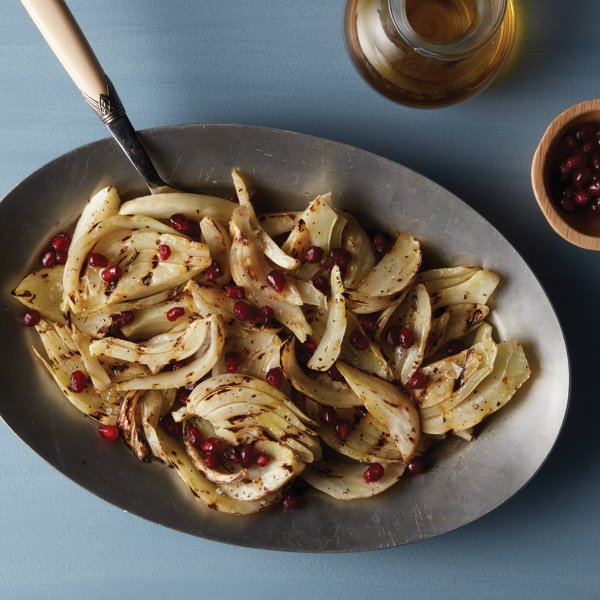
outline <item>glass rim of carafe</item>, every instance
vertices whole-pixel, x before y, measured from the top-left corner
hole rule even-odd
[[[455,42],[445,43],[437,43],[426,40],[415,31],[409,22],[406,10],[407,0],[388,0],[388,5],[392,20],[399,34],[407,44],[411,46],[415,52],[428,57],[443,60],[457,60],[469,56],[487,44],[496,33],[504,18],[509,0],[499,0],[497,13],[491,25],[484,28],[481,23],[470,28],[466,34]]]

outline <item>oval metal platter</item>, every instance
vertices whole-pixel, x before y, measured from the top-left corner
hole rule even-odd
[[[141,137],[162,173],[175,185],[210,192],[233,192],[229,174],[233,166],[242,170],[275,210],[301,208],[317,194],[332,191],[336,206],[354,212],[367,227],[385,228],[390,224],[413,233],[441,264],[473,263],[499,272],[503,280],[493,299],[496,335],[502,339],[518,339],[523,343],[532,368],[532,377],[507,407],[486,421],[473,443],[453,438],[436,447],[431,471],[421,477],[405,477],[389,491],[374,498],[343,503],[310,489],[303,498],[301,508],[289,513],[279,507],[248,517],[227,516],[210,510],[191,495],[174,471],[159,464],[139,462],[122,443],[107,443],[98,436],[96,423],[77,412],[65,399],[34,356],[35,333],[20,326],[17,317],[21,307],[9,294],[22,277],[33,269],[44,246],[53,234],[71,225],[92,193],[111,183],[128,196],[145,192],[141,180],[110,138],[77,149],[49,163],[20,183],[0,203],[0,256],[5,257],[1,275],[0,414],[9,427],[40,456],[73,481],[116,506],[167,527],[201,537],[244,546],[292,551],[354,551],[397,546],[439,535],[476,520],[506,501],[530,480],[547,457],[561,429],[569,398],[569,365],[564,339],[552,306],[533,273],[512,246],[493,226],[455,196],[426,178],[398,164],[350,146],[287,131],[248,126],[215,124],[160,128],[144,132]],[[29,227],[17,226],[25,206],[28,210]]]

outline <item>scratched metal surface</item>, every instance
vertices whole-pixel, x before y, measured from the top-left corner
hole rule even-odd
[[[360,221],[378,231],[389,222],[416,235],[445,264],[455,264],[457,260],[490,268],[503,276],[503,284],[494,300],[494,319],[500,339],[521,339],[532,365],[532,378],[508,407],[486,423],[474,444],[455,439],[435,453],[434,468],[424,477],[404,479],[388,492],[367,501],[340,503],[313,490],[305,495],[304,509],[291,515],[279,509],[244,518],[218,514],[206,508],[184,489],[174,472],[160,465],[140,463],[122,444],[99,444],[95,423],[85,419],[66,403],[41,365],[35,361],[30,348],[31,341],[15,319],[10,293],[30,264],[30,250],[68,226],[82,206],[80,201],[111,182],[128,195],[141,188],[132,168],[112,140],[94,143],[64,156],[41,168],[13,190],[0,204],[0,229],[8,232],[28,198],[39,196],[40,218],[32,221],[26,232],[0,237],[0,256],[16,251],[18,257],[1,273],[0,326],[6,337],[0,348],[0,388],[8,392],[0,401],[0,415],[19,437],[56,468],[91,491],[126,510],[172,528],[219,541],[254,547],[293,551],[351,551],[386,548],[425,539],[446,532],[479,518],[513,495],[534,475],[548,454],[562,425],[568,402],[569,372],[566,350],[560,327],[547,297],[531,271],[507,241],[478,214],[443,188],[402,166],[353,147],[304,135],[266,128],[230,125],[192,125],[154,130],[144,136],[145,143],[168,180],[181,187],[209,192],[230,187],[230,172],[233,165],[248,174],[250,186],[260,190],[275,211],[302,208],[308,199],[330,190],[337,206],[356,214]],[[25,387],[12,376],[18,365],[25,365],[32,377]]]

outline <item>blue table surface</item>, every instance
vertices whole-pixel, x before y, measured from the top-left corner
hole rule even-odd
[[[509,65],[491,88],[468,102],[442,110],[418,111],[393,104],[369,88],[350,65],[342,37],[343,0],[202,0],[130,0],[126,2],[72,0],[71,6],[138,128],[193,122],[239,122],[285,128],[350,143],[405,164],[451,190],[495,224],[526,258],[548,291],[564,327],[572,363],[573,386],[569,416],[554,451],[535,479],[512,499],[487,516],[450,534],[406,547],[367,553],[332,555],[288,554],[227,546],[167,530],[115,508],[62,477],[0,423],[0,598],[105,598],[109,597],[298,598],[600,598],[600,468],[598,375],[600,316],[599,255],[572,247],[552,233],[535,204],[530,185],[530,163],[535,147],[550,120],[569,105],[600,94],[598,25],[600,10],[597,0],[533,0],[518,2],[518,40]],[[26,175],[59,154],[106,135],[17,1],[0,2],[0,197]]]

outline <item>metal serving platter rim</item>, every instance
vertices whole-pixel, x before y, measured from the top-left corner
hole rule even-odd
[[[232,188],[228,177],[232,165],[243,169],[275,208],[300,207],[313,195],[331,190],[339,206],[355,211],[368,224],[386,227],[389,221],[417,235],[446,265],[468,261],[498,270],[506,278],[497,293],[495,323],[502,339],[521,336],[533,368],[533,379],[504,410],[490,418],[477,439],[470,444],[457,439],[442,444],[435,452],[435,466],[424,477],[405,479],[378,498],[344,503],[311,490],[305,495],[301,508],[289,514],[277,508],[247,518],[211,512],[192,496],[172,470],[161,465],[140,463],[122,444],[109,444],[98,438],[94,422],[69,405],[42,367],[35,362],[31,348],[36,336],[18,325],[16,317],[19,308],[9,293],[35,263],[23,257],[37,256],[52,234],[73,222],[87,197],[108,183],[133,193],[144,193],[144,186],[111,138],[78,147],[46,164],[13,188],[0,203],[0,226],[6,232],[26,201],[34,197],[41,215],[18,239],[6,234],[0,241],[0,255],[14,257],[3,269],[0,319],[4,336],[0,343],[0,383],[5,391],[0,401],[0,415],[12,431],[53,467],[89,491],[123,509],[167,527],[212,540],[255,548],[317,552],[357,551],[393,547],[443,534],[478,519],[506,501],[531,480],[548,457],[563,425],[569,403],[570,371],[564,336],[549,299],[534,274],[512,245],[483,217],[447,190],[400,164],[345,144],[279,129],[235,124],[195,124],[147,129],[141,135],[163,174],[175,183],[208,191]],[[31,367],[31,385],[25,390],[17,383],[22,363]],[[366,209],[365,201],[375,202],[383,222]],[[524,323],[542,325],[534,330],[519,328]],[[521,455],[525,442],[530,453]]]

